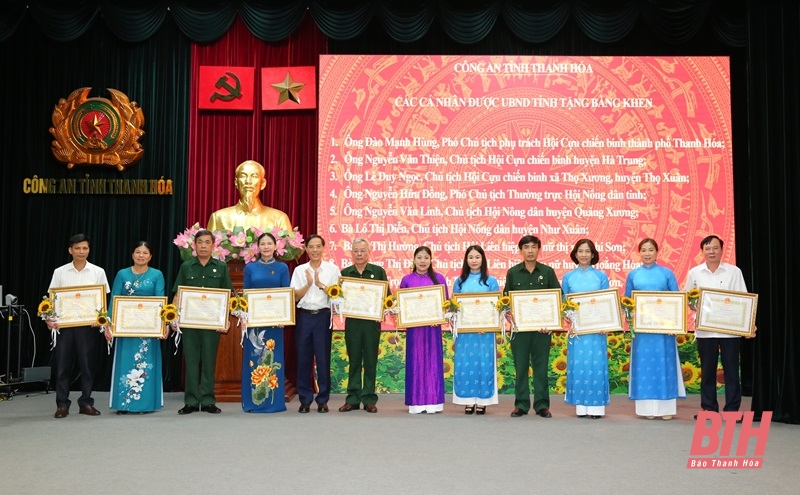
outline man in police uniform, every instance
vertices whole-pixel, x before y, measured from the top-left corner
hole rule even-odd
[[[185,406],[177,412],[183,415],[202,410],[216,415],[222,411],[215,405],[214,385],[216,358],[221,333],[227,333],[229,325],[226,321],[226,327],[216,331],[187,328],[182,327],[185,364]],[[195,234],[194,245],[197,257],[185,262],[181,266],[172,291],[177,292],[179,286],[188,286],[206,288],[218,288],[233,289],[226,263],[211,257],[214,244],[213,234],[208,230],[200,230]],[[174,303],[179,306],[179,300]]]

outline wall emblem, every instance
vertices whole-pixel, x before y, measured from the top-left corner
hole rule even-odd
[[[120,171],[142,159],[144,151],[138,141],[143,135],[144,116],[142,110],[123,93],[117,90],[108,88],[111,98],[86,98],[92,88],[86,87],[73,91],[66,100],[62,98],[55,107],[52,117],[53,126],[48,131],[55,137],[51,149],[55,158],[64,163],[71,169],[77,164],[99,165],[104,164],[116,167]]]

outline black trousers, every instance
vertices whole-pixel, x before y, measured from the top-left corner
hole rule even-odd
[[[73,366],[76,359],[80,370],[81,388],[81,395],[78,400],[79,406],[91,406],[95,403],[91,395],[93,384],[93,376],[97,365],[96,361],[97,347],[101,339],[98,329],[90,327],[75,327],[61,329],[57,338],[57,344],[55,348],[56,400],[58,406],[68,406],[72,403],[69,399],[70,385]]]
[[[741,338],[697,338],[697,344],[701,367],[701,409],[719,412],[719,407],[717,399],[717,366],[720,355],[724,374],[726,400],[723,411],[738,411],[741,404],[742,392],[739,371],[739,359],[741,343]]]

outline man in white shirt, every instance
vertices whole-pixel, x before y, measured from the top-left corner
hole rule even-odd
[[[91,396],[93,385],[93,374],[96,368],[96,356],[101,337],[96,329],[89,326],[67,328],[59,333],[55,350],[56,397],[57,407],[54,417],[59,419],[68,416],[71,402],[69,398],[70,382],[74,360],[78,361],[81,380],[81,395],[78,400],[80,414],[95,416],[102,414],[94,406],[94,400]],[[87,261],[90,250],[89,238],[83,234],[77,234],[70,237],[68,250],[74,261],[57,268],[54,272],[49,288],[57,288],[94,285],[105,285],[105,293],[110,292],[105,272],[102,268],[92,264]],[[57,320],[49,319],[45,321],[49,329],[58,328]]]
[[[312,235],[305,240],[306,252],[309,258],[309,262],[298,266],[293,273],[290,285],[294,290],[297,303],[296,327],[297,369],[298,374],[296,387],[300,401],[299,413],[308,413],[314,398],[311,380],[313,363],[316,362],[318,393],[316,397],[317,409],[319,413],[327,413],[329,409],[327,404],[330,394],[330,360],[332,337],[330,304],[326,290],[328,286],[338,284],[340,273],[339,269],[332,263],[322,260],[325,242],[320,235]]]
[[[726,402],[722,411],[739,411],[742,393],[739,372],[739,360],[741,340],[739,336],[700,330],[696,330],[698,352],[701,366],[701,406],[702,410],[719,412],[716,384],[717,365],[720,355],[724,374]],[[694,288],[701,288],[747,292],[742,273],[738,267],[721,261],[724,242],[716,235],[710,235],[703,239],[700,244],[705,262],[689,270],[684,290],[688,291]]]

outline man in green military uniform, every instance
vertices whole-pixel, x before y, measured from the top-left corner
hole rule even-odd
[[[550,331],[542,330],[538,332],[526,332],[516,333],[511,343],[511,347],[515,365],[515,408],[511,414],[512,418],[527,415],[531,407],[528,372],[529,362],[533,369],[534,395],[534,410],[539,417],[548,418],[552,417],[549,407],[548,363],[551,341]],[[536,262],[542,245],[540,239],[531,235],[525,235],[518,243],[523,262],[511,267],[507,272],[504,292],[549,289],[562,289],[552,267]]]
[[[376,374],[380,336],[380,322],[376,321],[348,317],[345,324],[345,342],[349,360],[349,372],[346,403],[338,409],[341,413],[359,409],[362,402],[366,411],[370,413],[377,413],[376,403],[379,398],[375,392]],[[388,280],[385,270],[381,267],[374,264],[368,263],[370,255],[369,243],[360,237],[352,242],[351,253],[353,264],[340,272],[343,277],[359,278],[384,281]],[[363,383],[362,380],[362,365],[363,367]]]
[[[229,325],[226,321],[226,327],[216,331],[187,328],[181,328],[183,336],[185,367],[185,406],[177,412],[183,415],[202,410],[216,415],[222,411],[215,405],[214,385],[216,358],[221,333],[227,333]],[[211,257],[214,244],[213,232],[206,230],[200,230],[195,234],[194,245],[197,257],[182,264],[172,291],[177,292],[179,286],[233,289],[227,264]],[[180,302],[176,300],[175,304],[180,307]]]

